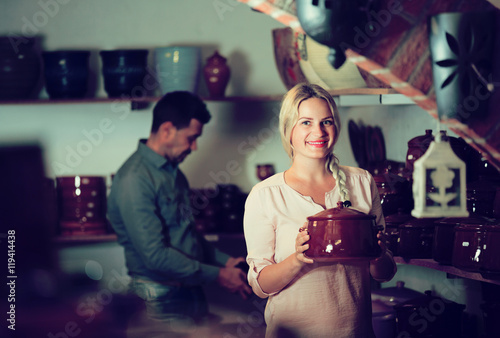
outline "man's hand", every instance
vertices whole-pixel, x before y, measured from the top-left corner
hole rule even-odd
[[[245,262],[245,258],[241,257],[236,257],[238,258],[232,257],[230,257],[227,262],[226,261],[225,267],[237,267],[235,266],[242,262]]]
[[[238,292],[243,299],[247,299],[249,294],[252,292],[246,281],[246,274],[240,269],[233,266],[228,267],[229,259],[224,268],[220,268],[219,273],[217,280],[219,284],[230,292],[234,293]],[[242,261],[237,260],[236,264]]]

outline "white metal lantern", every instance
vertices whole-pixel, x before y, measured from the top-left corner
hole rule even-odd
[[[439,217],[468,217],[469,214],[466,208],[466,169],[465,164],[453,151],[446,135],[446,131],[442,131],[430,145],[428,149],[424,155],[414,162],[413,181],[413,186],[414,208],[411,213],[414,217],[421,218],[430,217],[434,218]]]

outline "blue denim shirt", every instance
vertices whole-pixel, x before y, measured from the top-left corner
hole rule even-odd
[[[196,232],[189,197],[189,185],[186,178],[177,166],[152,150],[141,140],[137,149],[122,166],[114,176],[110,193],[108,197],[108,218],[118,237],[118,241],[124,248],[126,264],[131,276],[143,278],[157,282],[179,282],[183,285],[200,285],[217,279],[220,267],[226,263],[230,257],[215,248]]]

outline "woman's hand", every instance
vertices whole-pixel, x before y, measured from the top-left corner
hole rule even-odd
[[[309,264],[314,263],[314,260],[306,257],[303,253],[308,249],[310,245],[306,242],[310,240],[310,236],[307,229],[307,222],[306,222],[303,227],[300,228],[296,239],[295,248],[295,256],[298,261],[302,263],[302,264],[307,263]]]
[[[374,279],[380,282],[388,281],[393,278],[397,271],[397,267],[394,261],[392,253],[387,247],[387,238],[383,232],[379,231],[377,235],[378,240],[378,244],[382,250],[381,255],[377,258],[370,261],[370,273]]]
[[[388,250],[387,246],[389,242],[389,241],[387,237],[383,231],[379,231],[377,234],[378,244],[381,248],[381,255],[379,256],[383,256]]]

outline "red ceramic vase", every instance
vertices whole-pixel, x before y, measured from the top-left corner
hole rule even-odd
[[[223,97],[225,94],[225,90],[229,81],[230,75],[230,69],[226,63],[226,58],[222,57],[216,50],[213,55],[207,58],[207,62],[203,69],[204,75],[205,80],[207,85],[210,97]]]

